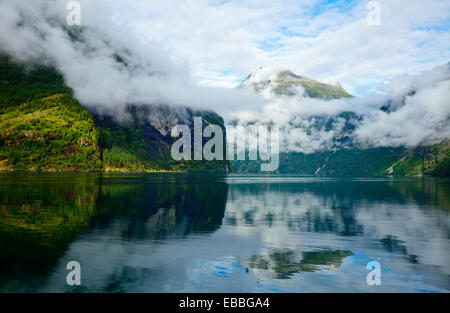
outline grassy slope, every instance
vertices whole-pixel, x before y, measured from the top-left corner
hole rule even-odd
[[[0,168],[7,169],[40,170],[101,170],[101,157],[98,142],[99,133],[90,114],[83,108],[69,94],[59,94],[37,100],[33,100],[25,103],[4,108],[0,112]]]
[[[304,78],[300,79],[294,78],[284,72],[280,73],[275,81],[277,85],[275,89],[275,93],[283,95],[291,96],[296,94],[295,86],[301,86],[305,89],[305,93],[310,97],[315,98],[319,98],[329,100],[333,99],[346,98],[351,98],[352,96],[344,89],[339,85],[334,85],[322,83],[312,80]]]
[[[7,56],[0,54],[0,109],[7,106],[20,105],[27,101],[34,99],[40,99],[52,95],[62,93],[70,93],[70,89],[66,87],[62,76],[51,68],[39,66],[31,67],[27,67],[11,60]]]
[[[302,85],[309,96],[315,98],[323,98],[328,100],[332,99],[347,98],[353,97],[344,89],[339,87],[335,87],[331,88],[331,87],[317,82],[311,81],[302,81]]]
[[[170,155],[170,149],[174,139],[163,136],[153,127],[134,114],[133,122],[126,124],[120,124],[110,118],[94,116],[84,109],[72,96],[71,90],[65,86],[63,78],[53,69],[46,67],[26,67],[14,62],[4,55],[0,55],[0,170],[46,170],[69,171],[98,171],[102,170],[115,171],[206,171],[224,172],[227,162],[208,162],[204,161],[174,162]],[[217,114],[208,112],[195,112],[212,123],[223,125],[223,121]]]
[[[419,147],[409,151],[404,158],[400,159],[392,168],[394,175],[409,176],[421,175],[422,174],[436,176],[443,176],[450,177],[450,141],[445,142],[428,147]]]

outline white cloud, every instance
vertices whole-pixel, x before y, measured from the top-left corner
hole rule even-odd
[[[259,113],[244,108],[236,114],[236,119],[243,125],[258,123],[280,125],[281,137],[284,144],[280,150],[307,153],[342,148],[343,144],[338,139],[347,137],[360,146],[387,147],[429,145],[437,143],[450,138],[450,62],[418,75],[402,75],[395,78],[390,82],[365,97],[345,98],[337,100],[326,101],[307,97],[300,91],[296,97],[280,97],[271,92],[272,85],[268,84],[260,92],[264,97],[270,100]],[[266,82],[268,80],[273,80],[277,72],[268,68],[252,74],[249,80],[250,83]],[[352,112],[356,115],[346,122],[351,124],[354,130],[345,129],[346,119],[338,115],[344,112]]]
[[[391,104],[395,110],[391,112],[385,112],[377,110],[366,116],[355,132],[356,139],[361,143],[374,146],[406,146],[413,147],[423,144],[433,144],[450,138],[450,64],[438,67],[417,77],[403,76],[393,80],[385,89],[390,90],[392,98],[399,102]]]
[[[424,142],[432,143],[449,137],[448,66],[423,74],[420,78],[408,76],[398,77],[384,88],[384,94],[374,93],[362,98],[328,101],[307,98],[295,99],[265,99],[249,92],[216,86],[234,86],[237,80],[263,64],[269,64],[276,68],[283,68],[324,81],[339,81],[349,90],[363,90],[403,73],[415,73],[450,60],[450,32],[448,28],[450,3],[443,1],[381,1],[382,26],[367,26],[365,3],[353,4],[344,1],[319,7],[317,1],[245,1],[174,0],[170,1],[134,1],[82,0],[82,24],[87,27],[83,35],[84,43],[73,43],[61,27],[68,13],[64,1],[48,0],[3,0],[0,4],[0,47],[22,60],[50,63],[60,70],[82,104],[105,113],[120,114],[123,104],[164,104],[214,110],[228,119],[238,118],[242,124],[250,121],[269,122],[281,125],[285,135],[286,150],[308,152],[334,148],[333,139],[341,133],[344,125],[342,119],[335,120],[331,129],[313,126],[316,115],[328,119],[344,111],[353,111],[363,119],[356,125],[354,139],[361,144],[376,145],[416,145]],[[385,113],[376,109],[391,97],[399,106],[393,112]],[[118,51],[125,57],[128,67],[119,64],[114,57]],[[401,100],[409,90],[417,90],[415,94]]]
[[[243,77],[261,65],[284,64],[295,72],[326,81],[340,81],[349,91],[367,93],[367,85],[378,84],[403,73],[417,73],[450,60],[450,51],[447,43],[450,39],[450,3],[443,1],[380,1],[382,12],[381,26],[369,26],[366,22],[367,11],[365,2],[354,2],[341,1],[336,4],[324,4],[319,1],[226,1],[221,6],[219,1],[173,1],[136,1],[129,7],[134,8],[131,23],[136,31],[151,39],[173,48],[181,56],[189,60],[195,78],[201,83],[231,86],[238,77]],[[224,71],[230,72],[228,81],[220,74]]]
[[[127,26],[114,24],[114,20],[118,18],[115,11],[103,1],[82,1],[82,26],[87,26],[82,35],[83,41],[74,43],[62,28],[67,13],[63,2],[38,0],[31,2],[23,0],[0,2],[0,48],[10,53],[20,60],[47,63],[55,66],[64,76],[67,84],[74,89],[75,95],[83,105],[101,112],[113,114],[120,112],[119,108],[126,104],[166,104],[190,107],[200,109],[213,109],[226,116],[229,112],[241,108],[243,103],[250,108],[263,106],[264,101],[258,97],[244,91],[212,87],[202,87],[192,83],[189,66],[185,61],[174,57],[170,49],[166,48],[160,43],[148,40],[140,40],[140,35]],[[128,66],[119,63],[115,60],[117,51],[123,56]]]

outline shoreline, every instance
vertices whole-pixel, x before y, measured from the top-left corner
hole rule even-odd
[[[153,171],[147,170],[138,171],[132,170],[57,170],[37,169],[0,169],[0,173],[3,172],[26,172],[33,173],[37,172],[54,173],[189,173],[186,171],[179,171],[159,170],[160,171],[152,170]]]
[[[97,171],[91,170],[57,170],[35,169],[0,169],[0,173],[13,172],[36,173],[40,172],[45,173],[133,173],[137,174],[150,173],[161,173],[196,174],[229,174],[231,173],[226,171],[222,172],[197,172],[181,171],[159,170],[160,171],[152,170],[153,171],[147,170],[138,171],[128,170],[109,170],[111,169]],[[397,176],[389,174],[387,175],[379,174],[381,175],[373,175],[369,177],[380,177],[403,178],[414,178],[427,177],[446,178],[450,178],[443,176],[436,176],[420,174],[421,175],[407,176]],[[292,175],[296,176],[300,174],[291,173],[280,174],[282,175]],[[249,174],[253,175],[256,173],[242,173],[236,172],[236,174]],[[341,176],[324,176],[327,177],[343,177]],[[358,176],[343,176],[346,177],[361,177],[357,175]],[[317,175],[311,175],[312,177],[321,177]],[[308,175],[299,175],[302,176],[310,176]],[[277,175],[280,175],[278,172]]]
[[[125,173],[130,173],[141,174],[148,173],[146,174],[155,173],[166,173],[189,174],[228,174],[231,173],[226,171],[220,172],[211,172],[189,171],[185,171],[163,170],[109,170],[111,169],[103,170],[59,170],[37,169],[0,169],[0,173],[16,172],[31,173]]]

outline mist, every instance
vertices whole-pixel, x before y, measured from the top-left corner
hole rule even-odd
[[[450,62],[416,75],[402,75],[379,87],[373,92],[364,97],[343,98],[336,100],[313,99],[305,95],[300,86],[297,91],[297,97],[281,97],[272,93],[270,89],[260,91],[264,97],[271,100],[260,113],[248,110],[239,114],[238,123],[245,125],[259,123],[280,125],[283,146],[280,150],[287,151],[300,152],[308,154],[318,151],[346,148],[349,144],[364,148],[373,147],[395,147],[404,146],[412,148],[418,146],[428,146],[450,139]],[[351,112],[353,116],[345,118],[340,113]],[[280,68],[275,68],[270,71],[278,72]],[[271,77],[263,76],[263,81]],[[350,139],[342,142],[342,138]]]
[[[106,1],[80,1],[82,9],[82,27],[70,27],[66,25],[67,10],[65,1],[47,0],[2,0],[0,4],[0,49],[21,62],[54,66],[64,77],[66,84],[73,89],[75,98],[85,107],[100,114],[113,116],[119,120],[126,118],[125,106],[130,105],[166,105],[181,113],[186,106],[196,110],[212,110],[224,117],[226,122],[233,121],[238,124],[278,124],[281,131],[282,150],[307,153],[346,147],[339,138],[348,138],[352,143],[365,147],[383,147],[429,145],[450,139],[450,64],[443,65],[417,75],[401,75],[366,96],[327,101],[307,97],[300,88],[297,97],[276,97],[268,93],[259,94],[240,88],[210,87],[194,83],[189,62],[170,47],[138,35],[128,23],[118,18],[114,8]],[[353,112],[353,117],[349,119],[341,116],[345,112]],[[351,123],[352,131],[346,130]]]
[[[214,109],[217,113],[225,115],[230,111],[240,108],[244,102],[247,107],[261,107],[265,101],[260,98],[245,91],[224,88],[199,86],[191,83],[190,70],[186,61],[174,58],[170,50],[156,43],[136,37],[131,28],[114,20],[114,14],[104,1],[80,1],[82,9],[82,26],[66,27],[67,10],[65,1],[46,0],[29,1],[23,0],[5,0],[0,3],[0,49],[22,62],[35,63],[53,66],[63,74],[67,85],[73,89],[75,97],[86,107],[99,113],[113,115],[121,114],[121,108],[128,104],[164,104],[174,106],[185,106],[195,109]],[[73,31],[77,36],[76,41],[69,35]],[[118,55],[124,61],[118,62]]]

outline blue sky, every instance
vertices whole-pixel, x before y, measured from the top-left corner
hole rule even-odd
[[[434,0],[392,0],[364,1],[341,0],[335,1],[317,0],[145,0],[80,0],[85,20],[102,19],[95,24],[110,28],[106,19],[112,16],[116,26],[126,25],[143,44],[164,49],[162,53],[189,69],[192,81],[201,85],[233,88],[243,78],[261,66],[278,66],[291,69],[295,73],[327,82],[340,82],[344,88],[356,95],[364,95],[380,85],[401,74],[416,74],[450,61],[450,1]],[[369,2],[375,2],[380,8],[380,25],[369,25],[367,18],[371,11],[368,7]]]
[[[260,66],[271,65],[282,65],[299,74],[325,81],[337,81],[354,94],[363,95],[382,83],[398,75],[409,73],[414,74],[450,61],[450,2],[434,0],[425,1],[385,0],[378,1],[381,12],[381,26],[369,26],[366,20],[370,12],[367,8],[368,1],[335,1],[295,0],[273,1],[262,0],[236,1],[181,0],[161,1],[124,1],[119,6],[126,6],[128,15],[132,14],[131,26],[148,39],[161,43],[170,50],[174,58],[186,60],[190,66],[193,78],[201,84],[231,87],[240,79]]]

